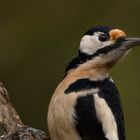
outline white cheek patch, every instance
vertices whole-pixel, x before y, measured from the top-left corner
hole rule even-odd
[[[99,97],[98,94],[94,94],[95,109],[96,111],[97,117],[101,123],[102,124],[102,128],[106,138],[109,140],[119,140],[118,137],[117,127],[115,119],[113,114],[111,110],[108,105],[104,99]]]
[[[100,43],[95,36],[92,36],[86,35],[81,39],[80,46],[80,51],[85,53],[89,55],[92,55],[95,51],[96,53],[96,49],[97,51],[100,45]]]
[[[110,40],[109,41],[101,42],[98,40],[98,36],[99,36],[96,32],[95,34],[91,36],[92,35],[85,35],[81,40],[80,44],[80,48],[79,48],[81,52],[85,53],[89,55],[92,55],[93,54],[98,50],[105,47],[110,45],[113,44],[114,44],[114,42]]]

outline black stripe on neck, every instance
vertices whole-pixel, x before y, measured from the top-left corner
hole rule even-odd
[[[92,59],[92,56],[88,55],[84,53],[81,53],[79,50],[79,56],[76,57],[72,59],[68,65],[65,70],[66,75],[68,71],[72,69],[76,69],[79,65],[84,63],[87,62],[87,61]]]
[[[79,56],[73,59],[72,60],[68,65],[65,70],[65,72],[66,74],[69,70],[77,68],[79,65],[84,63],[88,61],[93,59],[95,57],[99,56],[101,54],[106,54],[113,50],[113,49],[117,49],[117,48],[121,47],[121,45],[125,39],[126,38],[120,38],[115,44],[102,48],[97,50],[94,54],[90,55],[87,54],[82,52],[79,50]]]
[[[74,58],[73,58],[66,68],[65,70],[65,74],[66,73],[70,70],[78,67],[79,64],[83,64],[82,63],[79,58],[80,57],[76,57]]]
[[[80,92],[78,91],[93,89],[99,87],[105,82],[109,80],[109,78],[107,78],[102,81],[101,80],[97,81],[92,81],[87,78],[83,79],[79,79],[75,82],[70,85],[69,86],[65,91],[65,94],[68,94],[72,92]]]

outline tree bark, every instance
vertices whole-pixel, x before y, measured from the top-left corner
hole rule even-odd
[[[5,88],[1,82],[0,84],[0,140],[48,140],[50,139],[46,136],[45,132],[42,131],[26,125],[24,125],[15,109],[14,108],[11,103],[10,100],[7,90]]]

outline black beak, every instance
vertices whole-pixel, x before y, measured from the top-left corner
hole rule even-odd
[[[123,47],[127,49],[130,49],[136,46],[140,45],[140,38],[126,38],[122,41],[122,45],[121,43],[122,47]]]

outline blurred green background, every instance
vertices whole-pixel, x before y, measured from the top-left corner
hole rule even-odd
[[[140,10],[140,0],[135,0],[131,1],[125,0],[118,0],[114,1],[110,0],[106,1],[85,0],[37,0],[7,0],[3,1],[1,0],[0,3],[0,79],[9,91],[12,101],[23,121],[27,124],[46,131],[47,130],[46,119],[47,109],[50,98],[54,90],[64,75],[64,68],[71,58],[77,54],[77,50],[79,46],[79,42],[84,32],[91,27],[97,25],[111,25],[123,29],[130,36],[135,36],[140,37],[140,18],[139,14]],[[117,85],[121,93],[124,108],[126,124],[127,140],[132,140],[139,139],[140,135],[139,131],[140,127],[140,74],[139,76],[140,68],[140,46],[132,51],[125,59],[112,69],[111,74]]]

